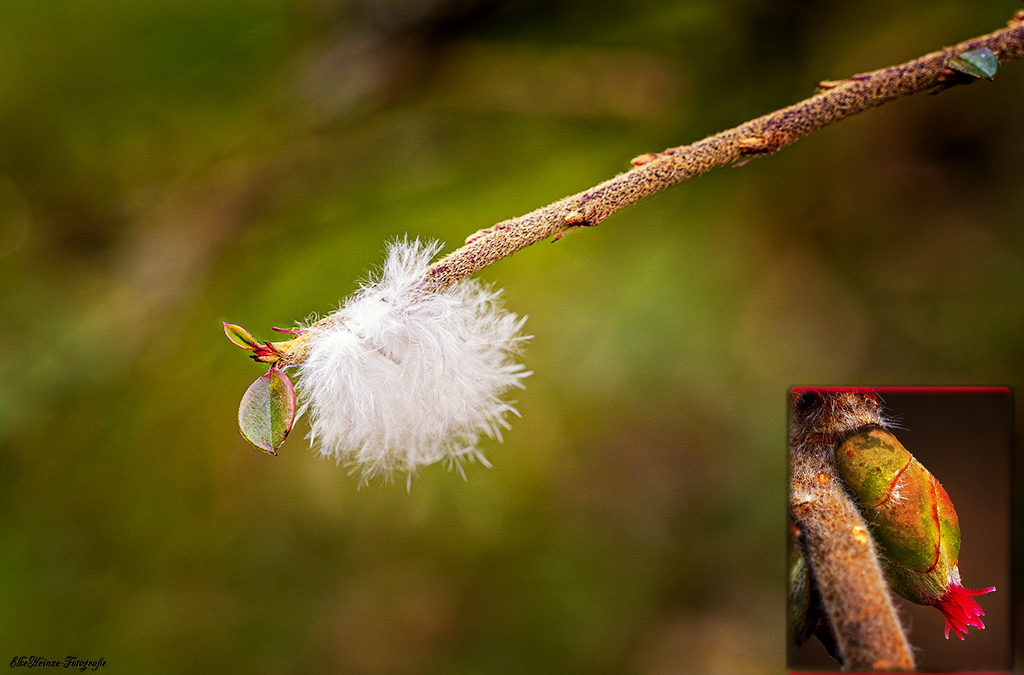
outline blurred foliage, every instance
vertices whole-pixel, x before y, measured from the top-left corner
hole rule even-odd
[[[607,1],[293,0],[110,2],[7,0],[0,9],[0,326],[4,380],[0,388],[0,651],[5,655],[104,657],[117,672],[780,672],[784,659],[785,411],[787,387],[796,384],[1018,384],[1024,357],[1024,231],[1020,227],[1024,65],[1002,67],[996,80],[898,102],[815,134],[781,154],[714,173],[630,207],[598,228],[530,248],[481,274],[503,286],[509,307],[529,316],[531,376],[506,443],[485,446],[494,468],[470,467],[467,483],[437,467],[421,473],[409,495],[401,484],[355,490],[355,479],[305,450],[303,421],[276,459],[249,448],[234,427],[238,399],[258,372],[224,337],[220,321],[240,322],[265,340],[271,329],[333,308],[380,259],[384,240],[406,233],[456,244],[474,230],[528,211],[628,168],[629,157],[691,141],[812,94],[815,82],[887,65],[1001,26],[1020,3],[984,2]]]

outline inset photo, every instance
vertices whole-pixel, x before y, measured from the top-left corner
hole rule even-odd
[[[1013,400],[1009,387],[793,387],[789,399],[787,663],[790,670],[863,672],[909,670],[928,672],[1009,671],[1013,666],[1011,530],[1013,483]]]

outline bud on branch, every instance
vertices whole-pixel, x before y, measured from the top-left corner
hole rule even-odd
[[[936,606],[946,617],[945,635],[948,640],[950,629],[963,641],[969,625],[984,629],[981,617],[985,613],[972,597],[994,591],[994,587],[973,590],[962,587],[958,565],[961,537],[958,516],[946,491],[935,477],[889,432],[876,428],[858,433],[845,441],[836,451],[836,461],[839,473],[864,511],[883,554],[882,562],[891,587],[902,596],[916,603]]]

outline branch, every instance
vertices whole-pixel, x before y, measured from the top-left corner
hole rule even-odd
[[[791,412],[789,513],[800,531],[800,539],[811,567],[846,671],[911,670],[914,666],[910,647],[896,613],[879,561],[878,551],[857,506],[846,492],[836,470],[834,448],[845,437],[868,425],[884,426],[886,422],[876,401],[859,393],[805,393],[794,400]]]
[[[583,192],[565,198],[525,215],[498,223],[469,237],[466,244],[431,266],[426,275],[426,289],[436,291],[470,276],[480,269],[527,246],[575,227],[597,225],[622,208],[652,194],[701,174],[757,155],[774,153],[816,130],[873,107],[941,85],[945,60],[966,50],[986,47],[995,53],[1001,64],[1020,58],[1024,53],[1024,12],[1018,12],[1005,28],[899,65],[854,76],[846,80],[824,83],[825,91],[798,103],[693,143],[633,159],[635,168]]]
[[[1019,12],[1009,21],[1007,27],[904,63],[837,81],[821,82],[822,92],[800,102],[687,145],[639,156],[632,161],[634,168],[589,189],[519,217],[506,220],[468,236],[465,244],[429,267],[423,279],[423,292],[439,292],[485,267],[532,244],[576,228],[597,225],[622,208],[655,193],[716,168],[742,162],[756,156],[775,153],[812,132],[863,111],[909,95],[957,83],[950,79],[945,60],[970,49],[989,48],[1002,64],[1024,57],[1024,11]],[[291,341],[275,344],[283,366],[301,364],[308,352],[307,341],[300,335]],[[328,327],[335,319],[328,317],[310,326],[311,331]]]

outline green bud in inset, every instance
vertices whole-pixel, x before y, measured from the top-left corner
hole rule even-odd
[[[877,427],[851,436],[836,449],[836,461],[838,472],[859,504],[872,526],[872,532],[883,553],[883,564],[887,578],[894,591],[913,602],[937,606],[947,617],[946,636],[952,627],[962,638],[969,624],[984,628],[979,618],[985,612],[969,597],[995,589],[968,590],[961,586],[957,564],[960,547],[960,529],[957,514],[946,491],[930,472],[890,433]]]
[[[933,477],[892,434],[877,428],[852,436],[840,446],[836,454],[838,471],[874,526],[873,533],[889,560],[898,564],[899,577],[909,577],[910,583],[897,583],[896,591],[909,599],[923,603],[944,591],[950,567],[957,560],[960,544],[959,524],[945,491]]]

